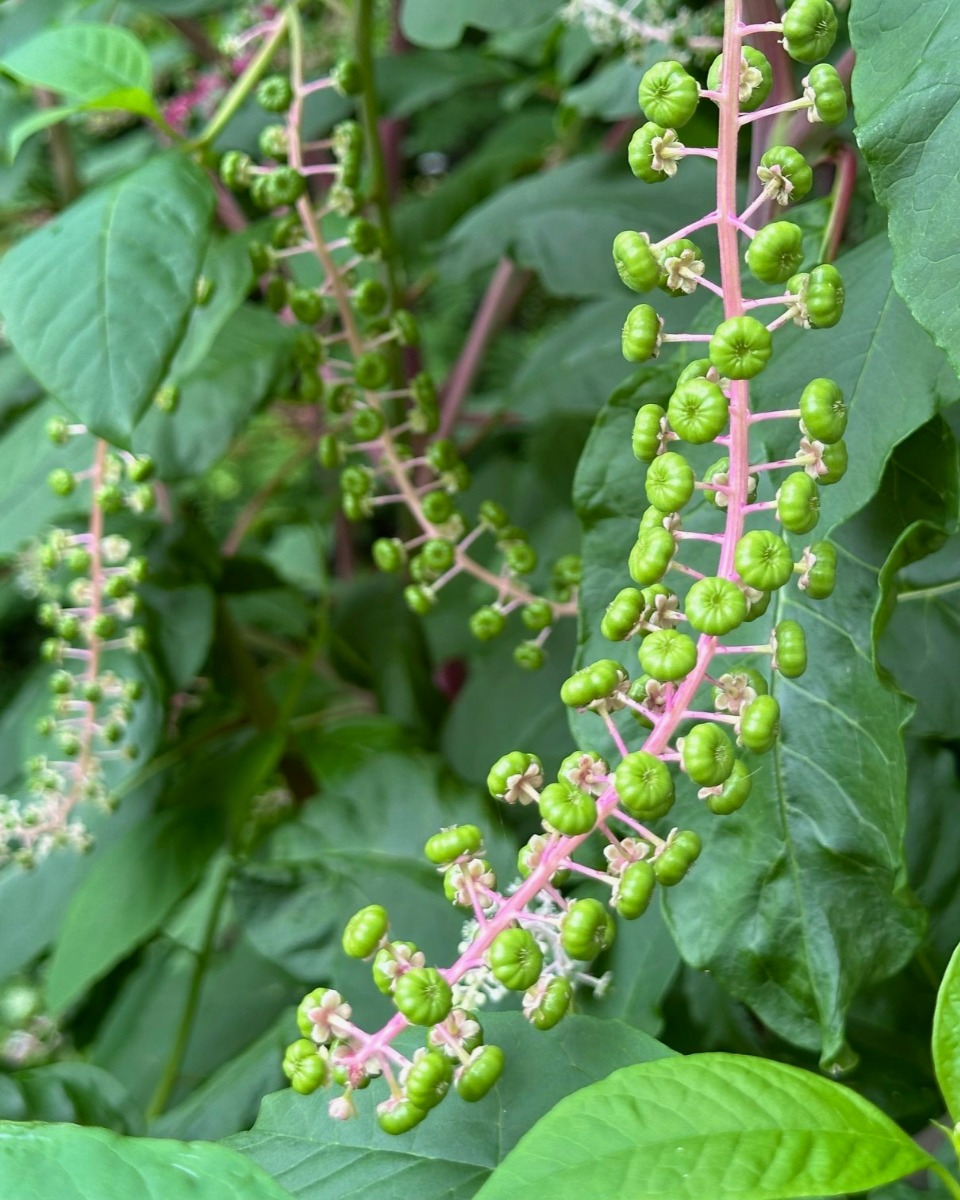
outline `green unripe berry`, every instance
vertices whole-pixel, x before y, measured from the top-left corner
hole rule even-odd
[[[746,252],[746,264],[757,279],[770,284],[786,282],[799,268],[803,260],[803,233],[799,226],[789,221],[778,221],[765,226],[757,232]]]
[[[553,565],[552,571],[553,579],[558,585],[568,587],[578,587],[581,581],[583,570],[583,564],[581,556],[576,554],[566,554],[557,559]]]
[[[50,690],[56,695],[67,695],[72,692],[75,680],[73,675],[67,671],[63,670],[54,672],[51,676],[49,682]]]
[[[436,1024],[447,1017],[452,1007],[452,995],[450,986],[436,968],[412,968],[400,976],[393,991],[393,1001],[397,1008],[412,1024],[428,1026]]]
[[[656,152],[655,143],[660,143],[669,130],[651,121],[646,123],[634,133],[628,147],[628,160],[631,170],[636,177],[648,183],[657,183],[666,180],[676,169],[676,162],[665,162]],[[654,159],[658,157],[663,165],[654,167]],[[668,166],[673,171],[667,171]]]
[[[488,605],[482,607],[471,615],[469,622],[470,630],[474,637],[481,641],[488,641],[502,633],[506,623],[506,619],[501,611],[493,606]]]
[[[342,442],[333,434],[323,434],[318,442],[317,451],[318,461],[322,467],[330,470],[335,469],[342,465],[345,457],[345,448]]]
[[[573,988],[569,981],[562,977],[553,977],[547,984],[534,1007],[525,1010],[525,1014],[535,1028],[544,1031],[555,1027],[569,1011],[573,997]]]
[[[373,390],[383,387],[390,379],[390,366],[386,357],[378,351],[366,351],[358,356],[354,364],[354,377],[358,386],[366,390]]]
[[[656,457],[648,468],[645,481],[645,491],[649,503],[658,509],[669,512],[677,511],[687,503],[694,493],[696,477],[692,467],[679,453],[669,451]]]
[[[453,1077],[453,1066],[449,1058],[439,1050],[429,1051],[421,1057],[415,1060],[406,1077],[404,1087],[410,1101],[420,1110],[429,1111],[444,1099],[451,1085]]]
[[[492,973],[497,980],[510,990],[525,991],[536,983],[540,976],[543,966],[543,954],[532,934],[527,930],[520,928],[503,930],[494,939],[487,952],[487,958]]]
[[[640,106],[650,120],[667,127],[680,128],[693,117],[699,102],[699,87],[695,78],[689,74],[679,62],[667,60],[657,63],[645,73],[640,82],[638,97]]]
[[[369,494],[372,488],[372,474],[367,468],[356,466],[347,466],[342,472],[340,478],[341,490],[347,494],[359,497],[363,497]]]
[[[478,827],[471,825],[448,827],[430,837],[424,847],[424,852],[429,861],[439,866],[449,865],[462,855],[476,854],[482,848],[482,834]]]
[[[657,880],[662,886],[671,887],[681,882],[701,852],[701,843],[699,838],[693,831],[681,831],[653,861],[653,867]]]
[[[720,792],[709,794],[706,799],[707,809],[718,815],[727,815],[740,809],[748,799],[752,786],[752,776],[749,770],[741,760],[735,760],[731,773],[723,784]]]
[[[436,574],[442,574],[453,566],[455,555],[454,545],[445,539],[431,538],[423,546],[420,553],[429,571]]]
[[[453,500],[446,492],[438,490],[429,493],[422,497],[421,505],[424,516],[433,524],[440,525],[450,519],[454,509]]]
[[[659,404],[647,403],[640,408],[635,418],[632,436],[632,448],[634,456],[640,461],[649,463],[653,461],[659,452],[664,428],[663,423],[666,417],[666,412]]]
[[[289,149],[288,130],[284,124],[275,124],[263,127],[258,137],[258,147],[263,158],[278,161],[288,158]],[[259,207],[270,208],[279,203],[277,185],[267,176],[252,179],[251,196]],[[285,187],[285,183],[280,185],[281,189]]]
[[[489,771],[486,783],[491,796],[496,799],[512,803],[518,800],[527,803],[538,797],[524,794],[517,790],[522,783],[532,788],[538,787],[542,781],[542,763],[536,755],[518,751],[512,751],[498,759]]]
[[[550,603],[544,600],[532,601],[521,609],[521,619],[525,627],[533,632],[539,632],[553,624],[553,609]]]
[[[538,670],[542,668],[546,660],[546,653],[542,647],[535,642],[527,641],[519,644],[513,649],[513,660],[518,667],[525,670]]]
[[[741,715],[740,728],[740,740],[747,749],[759,754],[769,751],[775,743],[779,732],[780,714],[780,707],[775,698],[769,695],[763,695],[758,697],[745,707]]]
[[[783,44],[789,55],[799,62],[812,63],[825,58],[831,50],[837,34],[837,17],[830,0],[795,0],[783,17]]]
[[[381,242],[379,230],[376,225],[364,218],[355,218],[348,227],[347,235],[352,249],[358,254],[368,256],[375,254],[380,248]]]
[[[806,289],[806,308],[811,328],[828,328],[838,324],[843,312],[845,299],[845,291],[842,279],[837,269],[830,264],[823,264],[811,270]]]
[[[369,905],[360,910],[349,919],[342,937],[342,944],[344,951],[348,956],[362,959],[372,955],[386,935],[389,927],[389,919],[386,911],[381,905]]]
[[[309,1095],[326,1085],[328,1078],[327,1062],[318,1054],[316,1044],[305,1038],[297,1041],[288,1046],[283,1057],[282,1069],[292,1088],[302,1095]]]
[[[566,836],[577,836],[588,833],[595,826],[597,818],[596,802],[592,796],[566,782],[546,785],[540,795],[539,807],[542,820],[553,830]]]
[[[509,522],[509,517],[507,512],[501,504],[492,500],[485,500],[480,503],[478,511],[479,519],[493,530],[499,531],[505,528]]]
[[[730,776],[735,759],[734,748],[729,738],[717,724],[704,722],[694,726],[682,739],[681,758],[684,770],[694,782],[704,787],[720,786]]]
[[[436,603],[436,597],[427,585],[411,584],[404,588],[404,599],[409,609],[417,615],[424,616],[430,612]]]
[[[651,290],[658,285],[661,273],[660,264],[651,247],[649,239],[645,234],[633,231],[624,231],[617,235],[613,244],[613,258],[620,279],[627,287],[636,292],[643,293]]]
[[[634,920],[642,916],[649,906],[654,894],[656,885],[656,876],[652,865],[646,861],[636,861],[626,866],[621,873],[614,894],[614,904],[618,914],[627,920]]]
[[[743,46],[741,50],[741,63],[739,79],[739,100],[741,111],[754,111],[762,105],[771,91],[773,82],[773,74],[771,66],[765,55],[751,46]],[[722,80],[723,56],[719,55],[712,63],[707,78],[707,86],[710,91],[720,90]]]
[[[340,58],[331,72],[331,78],[334,88],[343,95],[350,96],[359,94],[363,86],[363,77],[362,70],[358,62],[349,58]]]
[[[373,316],[382,311],[388,299],[386,288],[379,280],[371,279],[365,279],[360,282],[354,290],[352,299],[354,306],[361,315],[368,316]]]
[[[807,650],[805,633],[797,621],[788,619],[779,622],[775,627],[773,635],[774,652],[773,666],[788,678],[798,678],[804,674],[807,664]]]
[[[634,581],[642,586],[653,584],[660,580],[666,571],[675,553],[676,545],[673,535],[660,524],[640,529],[637,541],[631,551],[628,562],[629,574]]]
[[[249,155],[240,151],[232,150],[225,153],[220,161],[219,176],[223,185],[232,191],[239,191],[249,186],[251,178],[251,170],[253,162]]]
[[[269,207],[274,207],[292,205],[304,194],[306,186],[304,177],[292,167],[287,166],[276,168],[271,174],[265,177],[268,182],[268,189]]]
[[[49,473],[47,480],[48,485],[55,495],[65,497],[71,495],[75,489],[76,483],[73,473],[64,468],[57,468]]]
[[[747,619],[747,602],[741,589],[730,580],[714,577],[708,577],[696,581],[690,589],[684,604],[684,612],[689,622],[697,631],[713,636],[722,636],[734,630]]]
[[[686,677],[696,666],[697,658],[696,644],[690,637],[671,629],[656,630],[646,637],[641,644],[638,655],[643,671],[652,678],[661,682],[669,682],[678,681]]]
[[[319,293],[312,289],[303,287],[295,287],[290,290],[289,297],[289,303],[291,310],[298,320],[309,325],[316,324],[323,316],[326,310],[326,304],[324,299]]]
[[[698,286],[703,270],[703,254],[700,248],[690,240],[684,238],[670,243],[660,248],[657,253],[661,263],[661,274],[658,282],[661,289],[675,297],[692,294]]]
[[[834,67],[828,64],[821,63],[813,67],[803,82],[806,95],[813,94],[814,110],[818,119],[825,124],[834,125],[842,123],[846,118],[848,109],[846,93],[842,79]]]
[[[561,688],[560,697],[565,705],[576,708],[585,708],[591,705],[601,703],[613,694],[626,677],[621,665],[613,660],[604,659],[595,662],[577,671],[564,682]]]
[[[802,155],[791,146],[778,145],[770,148],[762,155],[757,172],[760,181],[768,193],[782,205],[803,199],[811,190],[813,183],[813,172]]]
[[[803,471],[796,471],[787,476],[777,493],[776,500],[778,518],[786,530],[796,534],[804,534],[813,529],[819,521],[820,509],[819,490],[815,481]]]
[[[752,317],[746,316],[728,319],[718,327],[709,344],[709,356],[712,363],[722,375],[734,379],[751,379],[763,370],[772,354],[772,336],[763,324]]]
[[[536,552],[532,546],[525,542],[514,542],[503,546],[503,553],[505,562],[510,571],[515,574],[528,574],[535,569],[538,561]]]
[[[274,113],[282,113],[288,109],[293,99],[293,89],[288,77],[276,74],[265,77],[260,83],[257,90],[257,101],[264,110]]]
[[[826,541],[815,542],[809,549],[808,556],[812,561],[799,581],[801,587],[811,599],[825,599],[831,595],[835,587],[837,559],[835,546]]]
[[[724,431],[728,418],[728,400],[718,385],[704,378],[695,378],[678,384],[668,404],[667,416],[672,429],[682,439],[693,444],[705,444],[713,440]]]
[[[793,572],[793,560],[789,548],[782,538],[769,531],[753,530],[742,536],[735,549],[735,568],[742,581],[749,586],[762,591],[772,591],[784,586]]]
[[[46,437],[55,445],[65,445],[69,440],[70,435],[67,421],[60,416],[55,416],[48,419],[45,423],[44,429]]]
[[[417,346],[420,341],[419,329],[415,318],[408,310],[398,309],[391,316],[391,328],[396,332],[399,344],[405,347]]]
[[[665,815],[674,804],[675,792],[673,779],[666,764],[654,755],[644,751],[636,751],[625,756],[615,770],[614,780],[620,803],[631,815],[641,820],[653,820]]]
[[[645,607],[645,601],[641,592],[634,588],[624,588],[617,595],[607,608],[600,626],[600,633],[609,640],[622,641],[631,635],[638,623]]]
[[[832,444],[825,446],[821,456],[821,464],[827,468],[826,472],[819,475],[816,481],[822,486],[828,486],[838,482],[842,479],[846,472],[848,464],[848,455],[845,442],[841,439]]]
[[[841,390],[834,380],[819,378],[811,381],[804,389],[800,398],[800,411],[803,424],[810,437],[827,445],[834,444],[842,438],[847,425],[847,411]]]
[[[426,1118],[427,1112],[410,1101],[405,1099],[397,1100],[392,1099],[377,1107],[377,1121],[381,1129],[387,1134],[398,1136],[411,1131]]]
[[[627,361],[637,363],[644,362],[658,354],[660,343],[661,320],[652,305],[641,304],[632,308],[628,314],[622,330],[621,344],[623,356]]]
[[[496,1084],[502,1073],[505,1059],[502,1050],[494,1045],[486,1045],[472,1052],[470,1063],[457,1071],[455,1078],[455,1088],[463,1100],[470,1102],[476,1102],[484,1098]]]
[[[561,918],[560,926],[562,947],[571,957],[579,961],[589,962],[612,945],[615,935],[615,926],[609,913],[599,901],[592,898],[584,898],[572,902]]]

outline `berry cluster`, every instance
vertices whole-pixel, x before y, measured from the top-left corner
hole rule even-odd
[[[83,802],[106,808],[112,804],[104,776],[104,764],[114,758],[135,756],[136,748],[127,741],[127,729],[143,687],[138,678],[122,678],[114,668],[115,651],[135,654],[145,646],[145,629],[133,623],[139,608],[136,586],[146,577],[146,560],[132,556],[128,539],[105,531],[105,518],[126,509],[139,513],[153,506],[150,459],[108,452],[105,441],[96,441],[92,467],[75,474],[60,468],[51,473],[49,484],[57,494],[67,496],[81,483],[90,484],[92,510],[88,527],[82,533],[56,528],[25,555],[21,575],[25,587],[40,600],[37,619],[50,632],[42,646],[43,658],[55,666],[50,678],[51,710],[37,722],[37,730],[54,744],[50,753],[34,756],[27,764],[28,801],[0,797],[0,863],[12,859],[25,868],[33,866],[55,848],[67,845],[82,849],[89,845],[89,835],[74,810]],[[86,428],[55,418],[48,423],[48,435],[56,445],[87,433]]]
[[[295,400],[320,406],[324,424],[316,445],[320,465],[339,472],[342,511],[351,522],[372,517],[391,506],[408,512],[415,526],[408,537],[379,537],[372,546],[373,559],[379,570],[408,574],[405,598],[410,609],[423,616],[433,608],[442,589],[461,574],[473,577],[489,590],[489,600],[472,615],[469,627],[479,640],[489,640],[504,631],[510,614],[518,610],[528,635],[515,649],[517,664],[534,670],[544,662],[543,646],[557,617],[574,614],[581,566],[576,556],[565,556],[553,565],[549,595],[541,595],[526,582],[538,566],[538,556],[526,533],[495,500],[483,501],[473,526],[455,500],[470,486],[470,473],[453,440],[441,435],[442,415],[436,386],[428,371],[406,369],[406,359],[419,340],[416,319],[397,301],[388,230],[365,215],[364,173],[373,171],[362,125],[352,119],[339,124],[329,138],[306,142],[302,133],[303,101],[312,93],[327,86],[351,96],[363,89],[362,69],[352,60],[339,61],[327,77],[304,83],[298,24],[291,27],[291,78],[277,74],[262,80],[257,94],[262,106],[286,119],[266,128],[260,140],[264,166],[235,150],[222,156],[220,180],[273,218],[268,240],[252,243],[251,255],[267,305],[297,327]],[[320,287],[304,283],[303,261],[319,263],[324,278]],[[474,544],[485,538],[492,544],[492,567],[477,559]],[[322,195],[318,208],[310,192]],[[327,235],[336,225],[340,236]]]
[[[748,223],[766,202],[793,203],[811,189],[811,169],[793,147],[774,147],[759,168],[760,196],[742,212],[737,207],[736,170],[740,129],[779,108],[761,108],[771,86],[771,65],[743,39],[760,30],[741,21],[741,3],[731,0],[722,50],[703,87],[678,61],[655,65],[640,83],[640,101],[649,120],[633,138],[628,156],[635,175],[651,183],[666,181],[695,152],[717,159],[717,206],[705,217],[657,244],[637,230],[620,234],[613,249],[617,268],[627,287],[681,295],[705,286],[723,299],[723,319],[711,335],[669,333],[654,307],[640,304],[626,317],[623,354],[631,363],[651,359],[667,342],[706,342],[708,355],[685,368],[665,405],[647,404],[637,414],[632,449],[646,468],[646,509],[626,568],[634,584],[614,596],[602,621],[602,633],[617,643],[636,638],[641,675],[632,680],[619,662],[607,658],[581,668],[564,683],[560,698],[573,709],[596,714],[621,756],[613,767],[592,749],[570,755],[550,783],[535,755],[514,750],[491,768],[488,789],[502,804],[537,805],[542,829],[519,853],[520,882],[500,892],[476,826],[443,829],[425,845],[426,856],[442,872],[446,898],[474,914],[474,936],[451,967],[429,966],[415,944],[393,939],[385,909],[373,904],[352,917],[342,940],[346,954],[371,960],[374,984],[392,999],[397,1013],[373,1035],[352,1024],[350,1005],[334,990],[320,988],[306,996],[298,1012],[301,1037],[289,1050],[283,1067],[295,1088],[306,1094],[332,1081],[346,1089],[328,1108],[336,1119],[354,1115],[352,1092],[383,1074],[391,1094],[376,1110],[381,1127],[396,1134],[415,1127],[452,1087],[468,1102],[484,1096],[500,1075],[504,1055],[484,1042],[480,1020],[463,1002],[464,986],[482,970],[504,987],[523,994],[523,1011],[537,1028],[549,1029],[570,1010],[575,985],[615,937],[614,912],[627,921],[641,917],[657,888],[678,885],[702,852],[697,834],[677,827],[661,836],[649,825],[668,816],[676,801],[677,770],[690,779],[711,812],[729,814],[745,804],[751,789],[751,756],[770,752],[779,733],[780,709],[766,678],[739,658],[768,653],[773,669],[792,679],[806,670],[806,637],[797,621],[779,620],[765,644],[727,644],[720,641],[759,616],[794,575],[809,598],[826,598],[833,591],[837,554],[825,540],[793,550],[786,535],[807,535],[817,524],[819,489],[843,475],[846,414],[840,389],[827,378],[805,381],[796,409],[752,414],[748,385],[772,357],[774,330],[789,321],[811,330],[835,325],[843,310],[843,283],[829,263],[800,274],[803,254],[799,227],[780,220],[758,230]],[[779,29],[793,58],[808,63],[831,49],[837,20],[828,0],[795,0]],[[838,120],[846,106],[834,69],[819,65],[803,80],[804,96],[782,108],[805,109],[812,120]],[[751,464],[751,428],[773,418],[799,421],[797,454],[786,461]],[[677,135],[704,97],[720,109],[717,149],[688,151]],[[713,533],[685,530],[682,510],[699,491],[722,528]],[[718,234],[722,280],[713,284],[692,234],[712,226]],[[746,264],[759,283],[787,285],[778,296],[743,297],[739,236],[749,239]],[[724,455],[698,480],[681,447],[716,443]],[[641,748],[630,752],[613,717],[626,708],[648,732]],[[608,888],[608,904],[591,897],[567,898],[559,889],[575,875]],[[698,541],[719,559],[708,576],[683,561],[683,550]],[[392,1041],[409,1024],[425,1029],[425,1045],[409,1060]],[[606,868],[598,871],[574,858],[589,837],[602,841]],[[781,469],[787,474],[772,500],[758,499],[762,479]],[[784,310],[767,325],[753,314],[767,305]],[[687,582],[684,596],[662,581],[669,572]],[[745,527],[756,520],[781,529]]]

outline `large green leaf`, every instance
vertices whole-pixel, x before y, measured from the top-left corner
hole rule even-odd
[[[113,91],[136,90],[149,94],[152,84],[152,72],[148,52],[131,33],[119,26],[93,23],[66,24],[46,30],[8,52],[0,61],[0,67],[19,80],[34,87],[48,89],[80,101],[91,101]]]
[[[468,25],[485,30],[508,30],[526,27],[557,13],[557,0],[404,0],[401,12],[401,26],[404,33],[411,41],[423,46],[441,48],[451,47],[458,43]]]
[[[235,1152],[216,1144],[127,1138],[101,1129],[85,1129],[77,1126],[0,1122],[0,1195],[43,1198],[55,1195],[61,1200],[176,1200],[260,1200],[283,1200],[287,1193],[255,1165]]]
[[[72,899],[52,955],[47,978],[47,996],[52,1009],[60,1011],[161,924],[169,911],[197,880],[214,847],[217,833],[210,823],[198,819],[198,815],[179,809],[159,815],[135,827],[124,837],[119,839],[86,877]],[[97,936],[89,936],[89,930],[96,928]]]
[[[619,1200],[781,1200],[817,1196],[841,1196],[893,1181],[931,1164],[931,1157],[871,1103],[838,1084],[778,1062],[724,1054],[706,1054],[628,1067],[562,1101],[526,1136],[478,1194],[478,1200],[509,1200],[538,1191],[554,1200],[575,1200],[585,1194]]]
[[[83,1061],[61,1061],[19,1071],[9,1076],[0,1076],[0,1120],[31,1120],[101,1126],[122,1133],[139,1135],[143,1133],[145,1124],[142,1113],[121,1084],[103,1069]]]
[[[935,973],[943,971],[955,948],[960,927],[960,826],[955,818],[960,806],[960,783],[954,751],[935,742],[919,741],[909,745],[909,819],[907,835],[907,852],[911,882],[930,917],[924,950]]]
[[[960,1121],[960,947],[954,953],[941,983],[936,1007],[932,1045],[934,1064],[941,1091],[954,1122]]]
[[[89,194],[47,225],[21,240],[0,262],[0,304],[7,337],[28,368],[63,404],[98,435],[123,444],[155,392],[179,343],[193,305],[194,287],[207,245],[214,193],[201,171],[183,156],[172,153],[154,158],[110,186]]]
[[[507,1064],[498,1086],[482,1102],[466,1105],[454,1094],[411,1134],[399,1139],[381,1132],[372,1111],[383,1095],[376,1085],[356,1095],[361,1118],[346,1123],[330,1121],[321,1097],[303,1098],[290,1091],[266,1097],[254,1130],[228,1140],[227,1144],[249,1155],[294,1195],[305,1200],[405,1200],[468,1200],[524,1132],[562,1097],[628,1062],[645,1062],[671,1054],[666,1047],[621,1022],[571,1016],[547,1034],[535,1030],[517,1013],[484,1016],[486,1038],[504,1049]],[[423,1038],[410,1033],[398,1044],[409,1053]]]
[[[957,273],[960,266],[960,231],[955,216],[960,198],[960,181],[948,165],[955,160],[960,140],[959,74],[956,50],[960,29],[960,11],[951,0],[916,0],[910,5],[909,20],[900,20],[885,0],[857,0],[851,12],[850,35],[857,56],[852,82],[857,122],[857,137],[866,158],[878,198],[889,209],[889,231],[895,254],[895,282],[911,310],[960,370],[960,313],[954,300]]]

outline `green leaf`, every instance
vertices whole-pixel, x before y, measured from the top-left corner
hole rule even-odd
[[[452,47],[458,43],[468,25],[485,30],[498,31],[525,28],[555,14],[557,6],[555,0],[404,0],[401,12],[401,27],[405,36],[419,45],[438,48]]]
[[[214,596],[209,587],[201,584],[188,584],[168,588],[145,584],[138,591],[152,617],[150,644],[162,659],[173,691],[185,689],[194,681],[205,661],[213,638],[214,626]]]
[[[925,947],[935,973],[943,972],[955,948],[960,921],[960,828],[955,818],[960,805],[960,783],[954,751],[935,742],[912,742],[909,748],[910,817],[907,833],[907,850],[910,880],[930,917]]]
[[[938,1082],[949,1112],[955,1123],[960,1122],[960,946],[952,957],[942,981],[938,995],[934,1023],[932,1046],[934,1065]]]
[[[477,1200],[509,1200],[538,1191],[554,1200],[574,1200],[582,1195],[658,1200],[785,1200],[815,1196],[841,1196],[893,1181],[931,1164],[931,1157],[872,1104],[841,1085],[778,1062],[722,1053],[663,1060],[626,1068],[562,1101],[529,1133],[478,1194]]]
[[[626,117],[635,117],[637,110],[637,96],[639,83],[647,65],[623,58],[604,65],[590,75],[587,80],[567,90],[564,96],[564,102],[585,116],[609,120],[615,120]]]
[[[112,93],[134,92],[150,94],[152,87],[152,69],[147,51],[131,33],[120,26],[92,23],[66,24],[46,30],[5,54],[0,61],[0,67],[20,81],[34,87],[58,92],[71,99],[82,102],[98,101]]]
[[[945,166],[954,160],[960,139],[956,45],[960,32],[960,13],[951,0],[919,0],[911,6],[909,22],[890,21],[890,7],[881,0],[858,0],[851,13],[850,34],[856,57],[852,83],[857,123],[856,135],[869,167],[877,197],[889,211],[889,234],[895,253],[894,282],[916,318],[950,357],[955,369],[960,369],[960,315],[952,301],[960,258],[960,235],[955,218],[960,196],[960,180]]]
[[[281,1200],[289,1194],[245,1158],[221,1145],[129,1138],[101,1129],[85,1129],[76,1126],[2,1122],[0,1126],[0,1195],[45,1197],[56,1193],[58,1200],[129,1200],[135,1195],[143,1200],[234,1200],[241,1195],[247,1200]]]
[[[17,1072],[6,1078],[17,1091],[17,1111],[11,1111],[11,1103],[0,1097],[0,1120],[31,1120],[101,1126],[119,1133],[142,1134],[144,1130],[144,1116],[122,1085],[107,1072],[90,1063],[78,1061],[62,1061]]]
[[[686,163],[683,187],[663,193],[642,186],[621,165],[600,153],[582,156],[536,176],[507,185],[488,201],[475,208],[453,229],[448,241],[448,269],[457,276],[490,265],[505,254],[537,272],[548,291],[561,296],[587,296],[619,294],[623,297],[621,322],[631,304],[628,291],[619,284],[610,248],[616,235],[624,229],[644,228],[654,241],[665,236],[703,212],[710,202],[713,175],[700,163]]]
[[[428,107],[443,102],[465,89],[504,83],[516,78],[516,73],[510,64],[465,47],[453,53],[416,51],[379,60],[377,64],[377,82],[380,99],[385,111],[397,118],[408,117]]]
[[[372,1112],[383,1093],[376,1085],[355,1095],[361,1118],[346,1123],[331,1121],[318,1097],[304,1099],[289,1090],[266,1098],[253,1131],[227,1140],[227,1144],[250,1156],[295,1195],[306,1200],[410,1200],[467,1200],[524,1132],[562,1097],[628,1061],[644,1062],[671,1054],[665,1046],[621,1023],[571,1015],[549,1033],[537,1031],[517,1013],[490,1013],[483,1020],[487,1040],[502,1047],[506,1057],[505,1071],[497,1087],[480,1103],[466,1104],[453,1094],[413,1134],[400,1139],[380,1132]],[[423,1038],[409,1033],[397,1044],[409,1053]]]
[[[154,158],[109,187],[91,193],[48,224],[20,241],[0,262],[0,304],[7,337],[28,368],[62,403],[94,432],[114,442],[125,443],[158,386],[181,339],[193,304],[194,287],[206,247],[214,198],[211,186],[198,168],[182,156],[172,153]]]
[[[128,834],[114,843],[74,894],[51,957],[47,979],[47,997],[53,1011],[61,1011],[162,924],[171,909],[199,878],[217,840],[217,832],[208,821],[199,820],[196,812],[179,809],[160,814],[130,830]],[[89,936],[95,927],[96,937]]]
[[[138,453],[149,454],[155,461],[158,475],[168,482],[201,475],[226,452],[235,436],[269,394],[289,348],[291,334],[263,309],[246,306],[234,313],[198,364],[179,380],[180,395],[177,411],[171,415],[152,405],[133,432],[132,443]]]
[[[67,118],[82,110],[81,105],[62,105],[51,108],[41,109],[23,118],[10,127],[7,133],[7,151],[9,159],[13,162],[25,141],[36,133]]]

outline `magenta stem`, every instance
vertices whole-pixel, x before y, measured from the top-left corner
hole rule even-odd
[[[679,240],[700,229],[716,224],[717,216],[716,212],[712,212],[698,220],[687,225],[676,231],[667,237],[654,244],[658,249],[674,241]]]
[[[800,409],[789,409],[787,410],[777,410],[752,414],[750,418],[752,423],[778,419],[799,419],[801,415]]]

